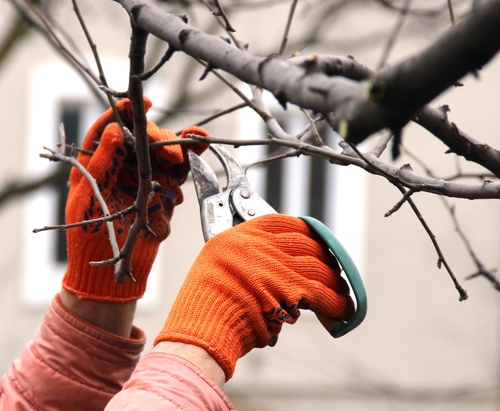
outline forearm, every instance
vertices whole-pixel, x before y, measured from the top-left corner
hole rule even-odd
[[[129,338],[132,330],[137,301],[132,301],[124,303],[115,303],[86,299],[82,299],[62,288],[60,295],[60,300],[65,307],[72,313],[88,323],[109,333],[122,337]]]
[[[167,351],[173,348],[178,354],[162,352],[163,348],[157,349],[143,357],[129,380],[124,386],[122,391],[115,395],[106,408],[106,411],[127,411],[146,410],[150,411],[189,410],[224,411],[235,411],[230,402],[221,390],[207,374],[199,368],[200,363],[196,366],[190,361],[182,358],[191,350],[187,347],[164,348]],[[204,358],[206,354],[199,352],[193,353],[191,359],[198,357]],[[181,357],[178,353],[183,353]]]
[[[13,404],[23,404],[27,410],[33,407],[40,410],[52,409],[81,411],[102,410],[106,404],[120,389],[130,376],[138,361],[145,343],[145,334],[134,326],[126,339],[104,331],[72,314],[56,297],[50,307],[32,342],[26,345],[21,356],[1,380],[0,395],[0,409],[14,409]]]

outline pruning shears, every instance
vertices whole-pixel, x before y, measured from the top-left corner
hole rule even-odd
[[[213,144],[209,147],[222,164],[227,178],[227,187],[221,190],[215,173],[208,163],[192,151],[188,152],[190,165],[200,209],[202,229],[205,242],[217,234],[245,221],[268,214],[277,213],[251,186],[241,166],[227,150],[218,144]],[[359,273],[352,259],[339,241],[325,225],[313,217],[306,216],[301,218],[321,237],[341,266],[353,292],[356,302],[356,312],[347,322],[331,326],[325,318],[318,316],[319,320],[331,335],[335,338],[341,337],[355,328],[363,321],[366,315],[367,307],[366,291]]]

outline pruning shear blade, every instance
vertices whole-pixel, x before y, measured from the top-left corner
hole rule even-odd
[[[211,149],[223,165],[227,179],[227,187],[221,190],[215,173],[209,165],[200,157],[193,152],[189,150],[189,160],[200,208],[202,227],[205,241],[217,234],[239,223],[264,215],[277,212],[250,186],[244,171],[231,154],[220,145],[210,145]]]

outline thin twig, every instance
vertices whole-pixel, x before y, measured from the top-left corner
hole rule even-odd
[[[500,282],[497,277],[494,273],[497,270],[487,270],[483,271],[481,270],[466,277],[465,276],[466,280],[468,280],[481,276],[487,279],[497,291],[500,291]]]
[[[235,44],[239,47],[239,41],[235,38],[233,33],[235,32],[234,28],[231,25],[224,11],[222,11],[222,15],[220,14],[220,10],[216,11],[212,10],[212,5],[206,0],[199,0],[211,13],[216,18],[216,22],[224,29],[231,40]]]
[[[438,266],[439,268],[444,265],[457,290],[459,293],[459,301],[465,301],[468,297],[466,290],[461,286],[443,254],[434,234],[420,212],[418,208],[412,199],[407,193],[407,191],[403,185],[397,181],[390,181],[398,188],[412,209],[414,213],[428,235],[433,245],[438,256]],[[360,151],[354,144],[350,143],[352,149],[365,161],[370,165],[370,162]]]
[[[95,196],[100,205],[105,217],[109,217],[111,215],[106,203],[101,194],[96,181],[83,165],[76,160],[76,158],[66,156],[61,153],[58,153],[48,148],[44,147],[47,150],[52,154],[47,154],[43,153],[39,156],[54,161],[62,161],[77,168],[87,180],[90,184],[93,190]],[[109,233],[109,239],[114,257],[119,258],[120,254],[113,223],[112,221],[106,221],[107,228]],[[96,265],[100,262],[90,262],[91,265]]]
[[[124,98],[128,97],[128,91],[118,91],[102,85],[100,85],[99,88],[107,94],[113,97],[118,98]]]
[[[195,123],[196,124],[194,125],[201,126],[227,114],[231,113],[245,107],[249,107],[247,102],[242,102],[226,109],[220,111],[199,121]]]
[[[56,52],[60,54],[73,66],[99,102],[106,106],[106,101],[94,84],[100,85],[99,78],[80,60],[71,52],[57,35],[40,11],[29,1],[17,0],[12,2],[19,12],[49,41],[49,44],[53,46]]]
[[[64,123],[61,122],[59,126],[60,141],[60,149],[61,153],[65,154],[66,152],[66,134],[65,130]]]
[[[305,109],[301,108],[302,113],[306,116],[312,132],[312,135],[317,146],[320,147],[326,146],[320,135],[317,129],[315,122],[315,120],[313,120],[309,114]],[[317,117],[316,121],[320,119],[318,118]]]
[[[402,10],[400,12],[399,18],[385,46],[380,60],[377,66],[378,70],[379,69],[383,68],[386,64],[390,53],[393,48],[400,33],[409,11],[412,0],[406,0]]]
[[[459,294],[459,301],[464,301],[468,299],[468,295],[466,290],[461,286],[448,263],[443,254],[437,241],[435,236],[415,204],[410,197],[407,201],[410,206],[427,233],[438,255],[438,268],[444,265],[457,290]],[[404,195],[406,190],[401,186],[397,186]]]
[[[150,145],[152,147],[174,144],[189,144],[194,141],[210,144],[216,143],[230,145],[237,147],[249,145],[261,145],[274,144],[302,150],[306,154],[327,159],[330,163],[340,165],[353,165],[373,174],[382,176],[392,183],[398,183],[416,192],[426,192],[451,197],[474,199],[499,198],[500,184],[490,183],[474,185],[451,182],[445,182],[440,179],[433,179],[414,173],[409,166],[397,168],[381,161],[370,152],[364,155],[365,159],[370,158],[368,162],[359,157],[354,150],[350,148],[344,140],[339,143],[344,149],[340,154],[328,146],[317,147],[298,140],[284,140],[273,137],[269,139],[259,139],[239,140],[227,138],[207,137],[188,134],[189,139],[178,139],[165,142],[157,142]]]
[[[114,213],[108,216],[87,220],[82,221],[74,223],[68,224],[55,225],[45,226],[41,228],[36,228],[31,231],[34,233],[51,230],[65,230],[73,228],[80,227],[92,224],[97,224],[110,222],[121,218],[137,210],[134,204],[125,209]]]
[[[252,167],[256,166],[269,164],[269,163],[280,160],[293,157],[298,157],[302,154],[302,150],[298,149],[291,151],[274,156],[255,162],[251,164],[246,167],[245,172],[246,172]]]
[[[263,92],[262,88],[255,86],[251,86],[253,96],[252,100],[254,104],[252,107],[263,120],[266,124],[272,134],[277,138],[281,140],[298,141],[298,137],[291,135],[284,131],[279,123],[274,116],[270,113],[268,109],[265,105],[263,99]],[[255,110],[256,106],[257,110]]]
[[[225,25],[225,29],[229,32],[235,32],[236,30],[232,27],[226,14],[224,11],[222,6],[219,0],[213,0],[218,10],[217,14],[216,15],[220,16],[223,20]]]
[[[65,54],[65,55],[90,77],[93,79],[96,84],[100,84],[100,80],[96,77],[94,73],[71,53],[58,37],[50,25],[44,17],[30,2],[26,2],[26,4],[42,23],[50,37],[53,41]]]
[[[283,34],[282,40],[278,53],[280,55],[282,55],[286,47],[291,26],[295,12],[296,7],[298,0],[293,0],[290,9],[286,25],[285,30]]]
[[[449,11],[451,24],[454,25],[455,23],[454,8],[453,10],[452,0],[449,0],[447,1],[448,5],[448,9]]]
[[[166,62],[170,60],[170,59],[177,50],[173,46],[169,46],[167,50],[160,60],[152,69],[147,72],[143,73],[140,77],[143,81],[145,81],[152,77]]]
[[[259,88],[252,87],[253,95],[253,99],[249,99],[244,93],[235,86],[224,76],[219,72],[212,69],[212,73],[235,93],[251,108],[260,116],[273,131],[273,134],[280,139],[297,140],[297,138],[286,133],[282,129],[274,118],[265,107],[258,93]],[[201,64],[207,67],[207,64],[201,60],[195,59],[197,61]],[[261,88],[259,92],[262,92]]]
[[[444,206],[450,214],[455,230],[458,234],[477,268],[477,272],[466,277],[467,280],[479,276],[483,276],[490,281],[495,288],[500,291],[500,283],[494,274],[494,270],[487,270],[482,262],[474,251],[470,242],[461,227],[456,214],[455,207],[449,203],[445,197],[439,196]],[[402,147],[405,153],[420,165],[428,175],[435,178],[436,176],[432,171],[421,159],[404,147]]]
[[[249,106],[261,116],[266,114],[260,114],[260,110],[245,94],[229,81],[226,77],[216,70],[210,71],[221,81],[227,86],[245,102]],[[199,59],[195,58],[197,62],[206,67],[208,67],[207,63]]]
[[[92,38],[87,28],[85,21],[82,16],[76,0],[72,0],[73,8],[84,33],[91,50],[98,69],[100,81],[102,86],[109,88],[107,81],[101,62],[99,54],[97,51],[97,47]],[[111,94],[107,93],[106,94],[110,106],[114,113],[116,122],[118,122],[123,128],[123,122],[121,118],[115,102]]]
[[[392,134],[387,132],[382,134],[382,135],[375,146],[371,151],[378,159],[387,148],[388,144],[392,138]]]
[[[409,198],[409,197],[415,193],[415,191],[411,189],[405,192],[403,196],[389,211],[385,213],[384,217],[388,217],[399,210],[402,206]]]

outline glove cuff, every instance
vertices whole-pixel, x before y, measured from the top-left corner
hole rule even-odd
[[[147,279],[158,250],[158,245],[151,244],[147,247],[136,247],[132,261],[132,273],[137,282],[134,282],[127,278],[124,284],[120,285],[115,282],[114,271],[114,265],[96,266],[89,265],[91,261],[98,261],[95,257],[103,255],[103,243],[97,243],[92,246],[88,243],[80,250],[76,249],[78,245],[73,242],[68,242],[75,245],[75,250],[69,252],[70,257],[67,269],[62,282],[63,288],[83,299],[88,299],[118,303],[123,303],[139,299],[145,294]],[[110,245],[109,250],[109,258],[112,258]],[[143,238],[138,241],[145,241]]]

